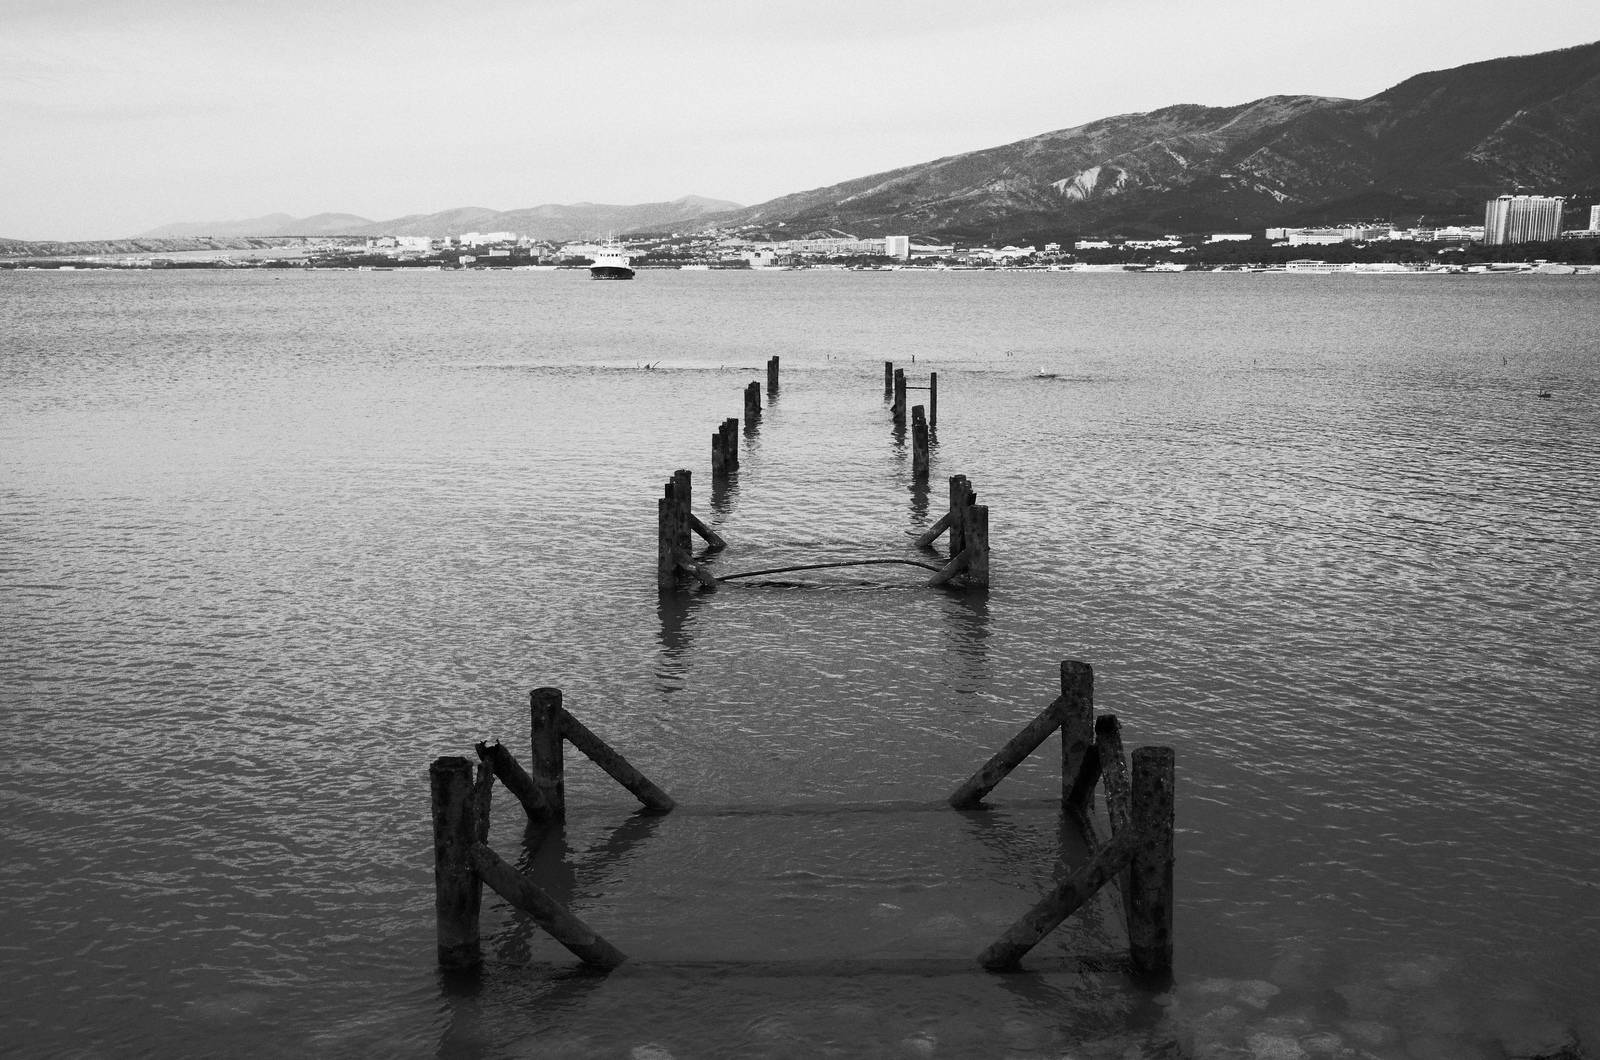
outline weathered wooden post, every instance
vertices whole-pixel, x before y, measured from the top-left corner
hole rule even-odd
[[[672,481],[675,501],[678,507],[675,519],[675,540],[682,557],[686,559],[693,554],[693,541],[691,536],[692,508],[691,472],[686,469],[679,469],[674,472]]]
[[[1095,751],[1095,723],[1093,703],[1093,670],[1091,664],[1075,660],[1063,660],[1060,665],[1061,696],[1065,706],[1061,731],[1062,769],[1061,785],[1063,808],[1073,812],[1087,813],[1093,806],[1094,783],[1100,776],[1100,763]]]
[[[950,522],[948,526],[950,554],[954,556],[959,555],[966,546],[966,510],[975,500],[975,494],[966,475],[955,475],[949,481],[949,510]]]
[[[767,363],[767,386],[769,397],[776,395],[779,389],[779,356],[773,355]]]
[[[482,884],[471,862],[470,850],[478,840],[478,822],[472,764],[462,756],[439,757],[430,765],[431,809],[434,837],[437,957],[440,965],[447,968],[469,968],[480,964],[479,919]]]
[[[726,446],[727,424],[723,424],[711,438],[711,467],[713,480],[719,480],[727,477],[731,469],[728,465]]]
[[[724,420],[712,440],[712,467],[713,477],[719,480],[738,470],[738,418],[729,418]]]
[[[889,397],[893,394],[894,388],[894,372],[893,361],[884,361],[884,393],[885,397]]]
[[[929,396],[928,419],[930,428],[936,428],[937,420],[937,381],[938,377],[937,372],[931,372],[929,382]]]
[[[1139,836],[1129,873],[1128,930],[1131,957],[1136,969],[1148,974],[1168,974],[1173,965],[1175,755],[1171,747],[1140,747],[1132,755],[1132,831]]]
[[[562,691],[556,688],[542,687],[532,690],[530,697],[531,734],[531,748],[529,773],[552,817],[562,819],[565,813],[564,788],[564,743],[562,729]]]
[[[968,584],[975,587],[989,587],[990,581],[988,522],[989,508],[985,505],[968,504],[965,511],[964,540],[963,551],[970,554],[964,573]]]
[[[744,402],[745,419],[747,427],[753,427],[759,419],[761,415],[760,383],[752,380],[745,389]]]
[[[673,482],[666,483],[664,496],[658,499],[658,589],[673,589],[677,583],[676,521],[678,506],[673,494]]]
[[[1104,785],[1107,814],[1113,838],[1132,829],[1132,802],[1127,763],[1121,738],[1120,723],[1116,715],[1106,714],[1095,718],[1095,751],[1099,764],[1100,782]],[[1131,890],[1129,870],[1124,869],[1120,875],[1119,887],[1126,920],[1128,912]]]
[[[906,419],[906,383],[903,369],[895,369],[893,379],[893,403],[892,408],[893,422],[898,426],[904,427]]]
[[[913,478],[915,482],[926,482],[929,475],[928,429],[923,406],[913,406],[912,415],[913,458],[912,464]]]

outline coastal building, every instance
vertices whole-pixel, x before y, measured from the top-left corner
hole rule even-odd
[[[1484,242],[1490,246],[1535,241],[1553,240],[1560,237],[1564,198],[1527,195],[1503,195],[1486,203]]]
[[[1484,241],[1484,229],[1480,226],[1445,226],[1443,227],[1419,227],[1395,233],[1391,238],[1428,242],[1463,243]]]
[[[911,252],[909,236],[886,236],[884,254],[889,257],[905,260],[909,258]]]
[[[1111,249],[1112,243],[1106,240],[1079,240],[1074,242],[1074,249],[1079,251],[1093,249]]]
[[[395,238],[398,248],[403,251],[413,251],[426,253],[432,250],[432,238],[427,236],[400,236]]]
[[[1253,238],[1251,234],[1247,233],[1216,233],[1208,236],[1207,243],[1214,243],[1238,241],[1249,241]]]
[[[1592,231],[1600,231],[1600,205],[1593,205],[1591,207],[1588,230]]]
[[[804,258],[823,257],[842,257],[866,255],[886,255],[886,239],[857,239],[853,237],[829,237],[825,238],[801,239],[779,242],[771,245],[780,253]]]
[[[914,258],[946,257],[955,256],[955,244],[944,245],[934,244],[909,244],[909,257]]]

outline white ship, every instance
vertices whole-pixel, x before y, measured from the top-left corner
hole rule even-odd
[[[591,279],[625,280],[632,279],[636,271],[631,267],[630,260],[620,243],[613,239],[600,246],[600,252],[590,267]]]

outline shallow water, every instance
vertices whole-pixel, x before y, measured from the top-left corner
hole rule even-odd
[[[1043,1056],[1243,1050],[1260,1055],[1492,1056],[1537,1033],[1598,1036],[1596,762],[1598,289],[1586,278],[1192,275],[645,273],[631,284],[592,284],[577,273],[0,273],[1,716],[5,751],[0,1014],[16,1055]],[[989,977],[971,959],[1083,852],[1060,824],[1048,744],[973,814],[941,810],[943,796],[1051,699],[1061,658],[1093,662],[1098,707],[1121,716],[1128,745],[1173,745],[1178,761],[1177,986],[1157,996],[1125,976],[1122,927],[1109,899],[1078,916],[1029,957],[1033,975]],[[639,818],[626,792],[569,755],[566,831],[529,832],[507,793],[497,795],[493,842],[633,958],[609,979],[595,978],[491,895],[484,908],[487,966],[476,982],[444,981],[434,966],[426,763],[490,735],[525,749],[529,687],[559,685],[570,709],[681,802],[667,818]],[[994,583],[988,593],[925,591],[914,567],[811,572],[790,582],[660,596],[654,586],[654,498],[677,467],[695,470],[697,510],[731,545],[709,561],[718,573],[863,557],[920,557],[910,537],[941,514],[944,476],[966,473],[991,511]],[[932,491],[919,494],[881,398],[882,360],[941,375]],[[784,372],[731,489],[711,489],[708,438],[774,353]]]

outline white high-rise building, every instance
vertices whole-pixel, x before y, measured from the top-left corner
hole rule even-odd
[[[909,236],[885,236],[885,256],[905,260],[910,257],[910,249]]]
[[[1593,205],[1591,208],[1589,226],[1589,231],[1600,231],[1600,205]]]
[[[1484,243],[1494,245],[1559,239],[1561,232],[1563,198],[1526,195],[1503,195],[1486,203]]]

